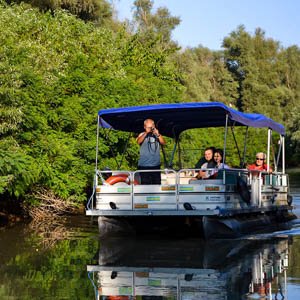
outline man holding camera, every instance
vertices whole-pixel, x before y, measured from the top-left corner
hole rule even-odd
[[[160,145],[165,145],[166,143],[163,137],[155,127],[155,122],[151,119],[146,119],[144,122],[144,127],[145,131],[139,134],[137,138],[137,142],[140,146],[140,157],[138,163],[138,170],[160,170]],[[141,184],[161,184],[161,175],[159,171],[155,172],[140,172],[141,178]]]

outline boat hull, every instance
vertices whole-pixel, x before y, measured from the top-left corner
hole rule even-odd
[[[295,215],[287,211],[279,211],[266,214],[240,215],[233,217],[221,218],[204,216],[202,220],[203,224],[203,234],[206,239],[217,238],[236,238],[246,234],[262,232],[267,232],[279,230],[287,229],[291,228],[290,220],[291,221],[297,218]]]
[[[265,232],[283,229],[287,229],[291,227],[290,221],[296,219],[295,215],[287,211],[277,211],[266,214],[243,214],[229,217],[207,216],[191,216],[187,217],[179,216],[141,217],[108,217],[102,216],[98,217],[99,234],[101,238],[116,236],[149,235],[162,236],[185,237],[195,236],[207,239],[218,238],[236,238],[246,234],[261,232]]]
[[[101,238],[116,236],[130,236],[135,235],[139,236],[143,235],[154,236],[171,236],[175,237],[190,236],[202,236],[202,217],[193,217],[175,216],[167,217],[169,216],[149,217],[111,217],[99,216],[98,219],[99,234]]]

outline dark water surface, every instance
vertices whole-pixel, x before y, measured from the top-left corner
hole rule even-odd
[[[0,299],[113,299],[117,300],[132,299],[184,299],[283,299],[296,300],[300,299],[300,219],[295,220],[292,230],[247,236],[237,240],[214,240],[207,242],[198,239],[178,240],[155,240],[113,239],[99,242],[96,222],[85,216],[68,218],[57,224],[21,224],[9,229],[0,229]],[[300,218],[300,173],[294,172],[291,176],[291,190],[296,207],[294,211]]]

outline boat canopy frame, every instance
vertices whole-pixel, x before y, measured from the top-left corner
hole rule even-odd
[[[277,132],[281,135],[285,135],[285,131],[284,126],[261,114],[249,113],[240,112],[219,102],[197,102],[193,103],[184,103],[162,104],[116,108],[100,110],[98,113],[100,127],[136,133],[143,131],[143,123],[145,119],[149,118],[154,120],[162,135],[173,138],[178,138],[180,133],[188,129],[214,127],[224,127],[226,117],[228,116],[229,125],[240,126],[247,126],[257,128],[269,128]]]
[[[246,130],[244,143],[243,160],[240,165],[244,164],[246,149],[246,144],[249,127],[258,128],[268,128],[267,163],[269,169],[270,159],[271,140],[272,130],[280,134],[280,145],[277,159],[274,159],[275,171],[277,171],[279,157],[282,151],[282,172],[285,173],[285,159],[284,142],[285,130],[284,126],[261,114],[240,112],[219,102],[195,102],[193,103],[152,104],[154,105],[137,106],[106,109],[98,111],[97,146],[98,150],[98,144],[99,127],[139,134],[144,130],[144,120],[148,118],[153,119],[161,134],[170,138],[174,138],[175,142],[171,157],[168,166],[172,165],[172,161],[174,157],[174,153],[179,142],[179,137],[182,132],[189,129],[215,127],[225,127],[224,138],[224,162],[226,157],[226,147],[228,127],[245,126]],[[98,151],[96,149],[96,169],[97,171]]]

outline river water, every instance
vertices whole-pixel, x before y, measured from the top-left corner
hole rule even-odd
[[[300,219],[295,220],[292,229],[265,234],[252,235],[233,240],[212,240],[207,242],[196,239],[180,240],[168,239],[155,240],[149,239],[113,239],[99,242],[96,221],[84,216],[64,218],[59,223],[47,224],[19,224],[11,228],[0,229],[0,299],[111,299],[119,300],[130,299],[151,299],[155,300],[184,299],[283,299],[300,300]],[[294,212],[300,218],[300,173],[292,172],[290,176],[291,190],[296,207]]]

